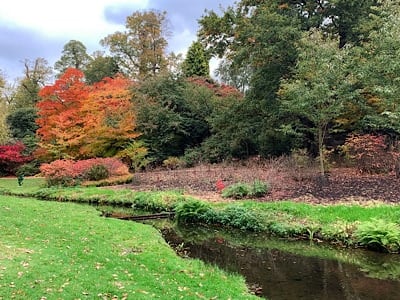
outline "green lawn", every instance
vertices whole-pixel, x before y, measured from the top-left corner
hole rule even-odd
[[[0,196],[0,299],[137,299],[258,299],[248,293],[243,278],[235,275],[231,275],[197,260],[188,260],[178,257],[162,238],[158,231],[150,226],[137,223],[104,218],[92,207],[78,204],[40,201],[30,198],[17,198],[13,196]],[[21,189],[33,189],[27,183]]]
[[[200,213],[195,213],[196,222],[248,230],[261,231],[281,237],[317,239],[349,246],[363,246],[391,252],[400,253],[400,205],[377,202],[371,202],[321,205],[288,201],[264,202],[244,200],[231,202],[208,203],[209,208]],[[204,201],[194,199],[178,191],[156,192],[137,192],[127,189],[112,189],[92,187],[44,188],[44,180],[39,178],[29,178],[24,181],[23,187],[19,187],[16,179],[0,179],[0,194],[7,195],[20,195],[36,197],[46,200],[91,203],[106,205],[114,205],[137,209],[150,212],[173,211],[181,204],[191,202],[183,211],[185,214],[190,216],[194,214],[190,209],[196,210],[199,204],[204,205]]]

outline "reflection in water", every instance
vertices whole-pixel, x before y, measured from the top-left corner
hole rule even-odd
[[[297,255],[271,248],[254,248],[246,246],[234,246],[222,238],[215,237],[199,242],[185,242],[170,230],[164,230],[163,233],[166,240],[172,245],[180,245],[181,250],[186,251],[188,256],[216,265],[228,271],[243,274],[249,286],[258,287],[259,294],[271,300],[313,299],[318,300],[358,299],[363,300],[400,300],[400,281],[385,279],[376,279],[369,277],[355,265],[345,263],[335,260],[324,259]],[[379,261],[383,254],[378,254],[365,254],[375,256]],[[382,264],[382,268],[389,267]]]

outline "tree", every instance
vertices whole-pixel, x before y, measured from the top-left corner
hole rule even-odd
[[[6,143],[9,139],[9,128],[6,121],[8,110],[8,108],[5,102],[1,98],[0,101],[0,145],[2,145]]]
[[[192,44],[189,48],[182,66],[184,76],[187,77],[199,76],[202,77],[209,77],[209,58],[205,50],[200,42],[197,41],[192,43]]]
[[[330,33],[339,37],[339,42],[338,47],[341,48],[347,44],[358,45],[366,39],[369,31],[378,24],[371,22],[371,17],[375,12],[375,8],[382,2],[378,0],[366,0],[362,1],[352,0],[334,0],[326,1],[304,0],[297,1],[289,0],[280,1],[280,8],[296,12],[301,22],[302,30],[307,31],[313,28],[318,28],[326,33]],[[245,3],[250,1],[241,1]]]
[[[139,135],[135,131],[135,113],[132,106],[130,90],[131,81],[119,76],[112,78],[106,78],[99,82],[88,86],[84,81],[84,75],[80,70],[69,68],[53,85],[44,87],[40,92],[42,99],[38,104],[38,116],[37,123],[39,127],[37,133],[40,138],[40,144],[44,156],[53,159],[69,158],[74,159],[82,158],[114,156]]]
[[[8,111],[8,108],[4,90],[6,86],[6,82],[5,77],[1,70],[0,71],[0,92],[1,90],[0,99],[0,146],[8,141],[9,135],[8,127],[6,123],[6,119]]]
[[[91,62],[92,58],[87,54],[87,50],[85,45],[81,42],[76,40],[71,40],[65,44],[63,48],[62,55],[59,60],[55,63],[54,68],[56,70],[61,74],[65,72],[69,68],[74,68],[83,71],[90,62]]]
[[[400,41],[398,37],[400,34],[400,10],[398,1],[386,1],[379,9],[379,16],[380,26],[369,34],[367,39],[358,50],[358,60],[354,67],[357,75],[357,79],[362,83],[366,112],[360,122],[362,131],[386,134],[397,140],[400,135],[400,103],[399,99],[400,89],[399,83],[400,79]]]
[[[195,77],[191,78],[175,77],[174,74],[163,74],[148,79],[141,84],[135,92],[134,102],[137,109],[137,128],[143,134],[140,138],[149,149],[149,156],[155,163],[159,163],[171,156],[182,156],[186,151],[201,147],[201,145],[211,134],[211,127],[210,118],[217,110],[219,111],[231,101],[231,97],[235,99],[243,96],[236,89],[215,83],[209,78]]]
[[[27,108],[22,108],[15,110],[8,115],[6,120],[8,125],[10,129],[11,136],[15,139],[20,140],[28,136],[35,136],[38,127],[35,121],[37,117],[37,112],[35,108],[29,107],[25,107]]]
[[[313,30],[300,41],[299,56],[293,78],[286,80],[282,80],[279,95],[283,102],[283,108],[289,113],[299,118],[303,118],[312,123],[310,130],[313,132],[318,149],[321,176],[325,176],[325,141],[330,128],[334,125],[336,120],[342,113],[346,102],[350,101],[357,96],[357,91],[352,87],[351,80],[351,75],[347,69],[348,49],[339,49],[338,45],[339,41],[336,39],[325,37],[321,31],[317,30]]]
[[[218,75],[225,83],[232,84],[246,94],[243,102],[232,107],[232,111],[228,110],[225,112],[233,114],[224,120],[233,124],[227,124],[226,128],[239,128],[243,136],[235,138],[235,150],[241,157],[258,153],[264,156],[282,154],[280,145],[287,144],[286,138],[279,140],[281,135],[274,133],[279,126],[278,112],[280,104],[276,95],[282,78],[290,78],[292,70],[297,58],[298,52],[296,44],[301,36],[301,22],[296,12],[281,5],[281,1],[270,0],[266,1],[241,1],[236,8],[230,6],[220,18],[215,12],[210,12],[200,20],[199,39],[209,52],[223,60],[218,68]],[[277,145],[277,149],[273,149],[265,145]]]
[[[39,94],[41,98],[37,105],[38,113],[38,117],[36,121],[39,128],[37,132],[40,141],[39,145],[45,152],[49,156],[53,158],[74,158],[79,156],[79,151],[82,140],[82,128],[84,124],[84,119],[81,113],[82,102],[88,97],[89,90],[84,81],[84,76],[82,72],[76,69],[68,68],[53,85],[46,86],[41,90]]]
[[[136,114],[131,100],[132,96],[130,90],[132,84],[131,81],[120,76],[113,78],[106,78],[90,87],[90,91],[81,108],[81,114],[84,120],[82,131],[82,145],[80,149],[80,155],[87,157],[108,157],[116,155],[125,148],[136,138],[141,135],[135,131],[136,127]]]
[[[20,109],[29,108],[27,107],[33,108],[40,99],[38,94],[40,89],[48,82],[52,74],[52,68],[48,66],[48,62],[43,58],[37,58],[33,61],[26,59],[24,61],[24,77],[20,79],[14,91],[12,107],[17,110]]]
[[[109,77],[114,77],[118,72],[119,74],[119,69],[117,61],[114,57],[105,56],[101,53],[96,53],[93,59],[86,67],[84,71],[85,76],[85,80],[87,84],[93,84],[100,81],[104,78]]]
[[[123,32],[116,32],[106,37],[100,41],[101,45],[109,48],[111,53],[115,55],[119,63],[119,67],[124,73],[132,78],[138,78],[142,79],[149,75],[151,76],[156,74],[166,67],[165,56],[165,52],[167,45],[166,36],[169,34],[167,24],[166,12],[159,12],[151,10],[146,12],[136,12],[127,17],[126,24],[127,31]]]

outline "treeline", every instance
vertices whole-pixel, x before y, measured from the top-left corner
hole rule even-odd
[[[108,35],[100,43],[109,50],[109,57],[100,51],[88,56],[85,46],[80,41],[71,41],[66,44],[60,60],[54,66],[57,78],[54,84],[45,85],[52,71],[45,60],[25,61],[25,75],[13,90],[3,86],[0,132],[1,144],[6,145],[19,141],[24,143],[26,156],[35,157],[35,164],[62,158],[119,157],[137,169],[149,163],[157,165],[178,156],[189,165],[202,161],[217,162],[234,158],[242,159],[254,155],[265,157],[287,154],[296,149],[306,149],[312,155],[320,158],[321,173],[324,173],[327,153],[346,153],[357,140],[396,157],[396,144],[400,131],[399,113],[400,45],[400,7],[398,1],[343,1],[289,1],[275,0],[259,1],[243,0],[219,14],[208,10],[199,21],[198,40],[191,44],[185,59],[173,53],[167,53],[167,15],[156,11],[136,12],[127,18],[125,31]],[[220,59],[216,80],[209,78],[209,61],[213,56]],[[381,141],[379,147],[372,143],[377,140]]]

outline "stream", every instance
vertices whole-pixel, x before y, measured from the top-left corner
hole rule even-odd
[[[400,255],[378,253],[366,250],[343,249],[297,241],[289,242],[252,234],[234,233],[197,227],[173,228],[160,230],[166,240],[182,256],[200,259],[207,263],[215,265],[229,272],[238,273],[245,277],[248,285],[255,294],[271,300],[313,299],[334,300],[342,299],[379,300],[400,300]]]

